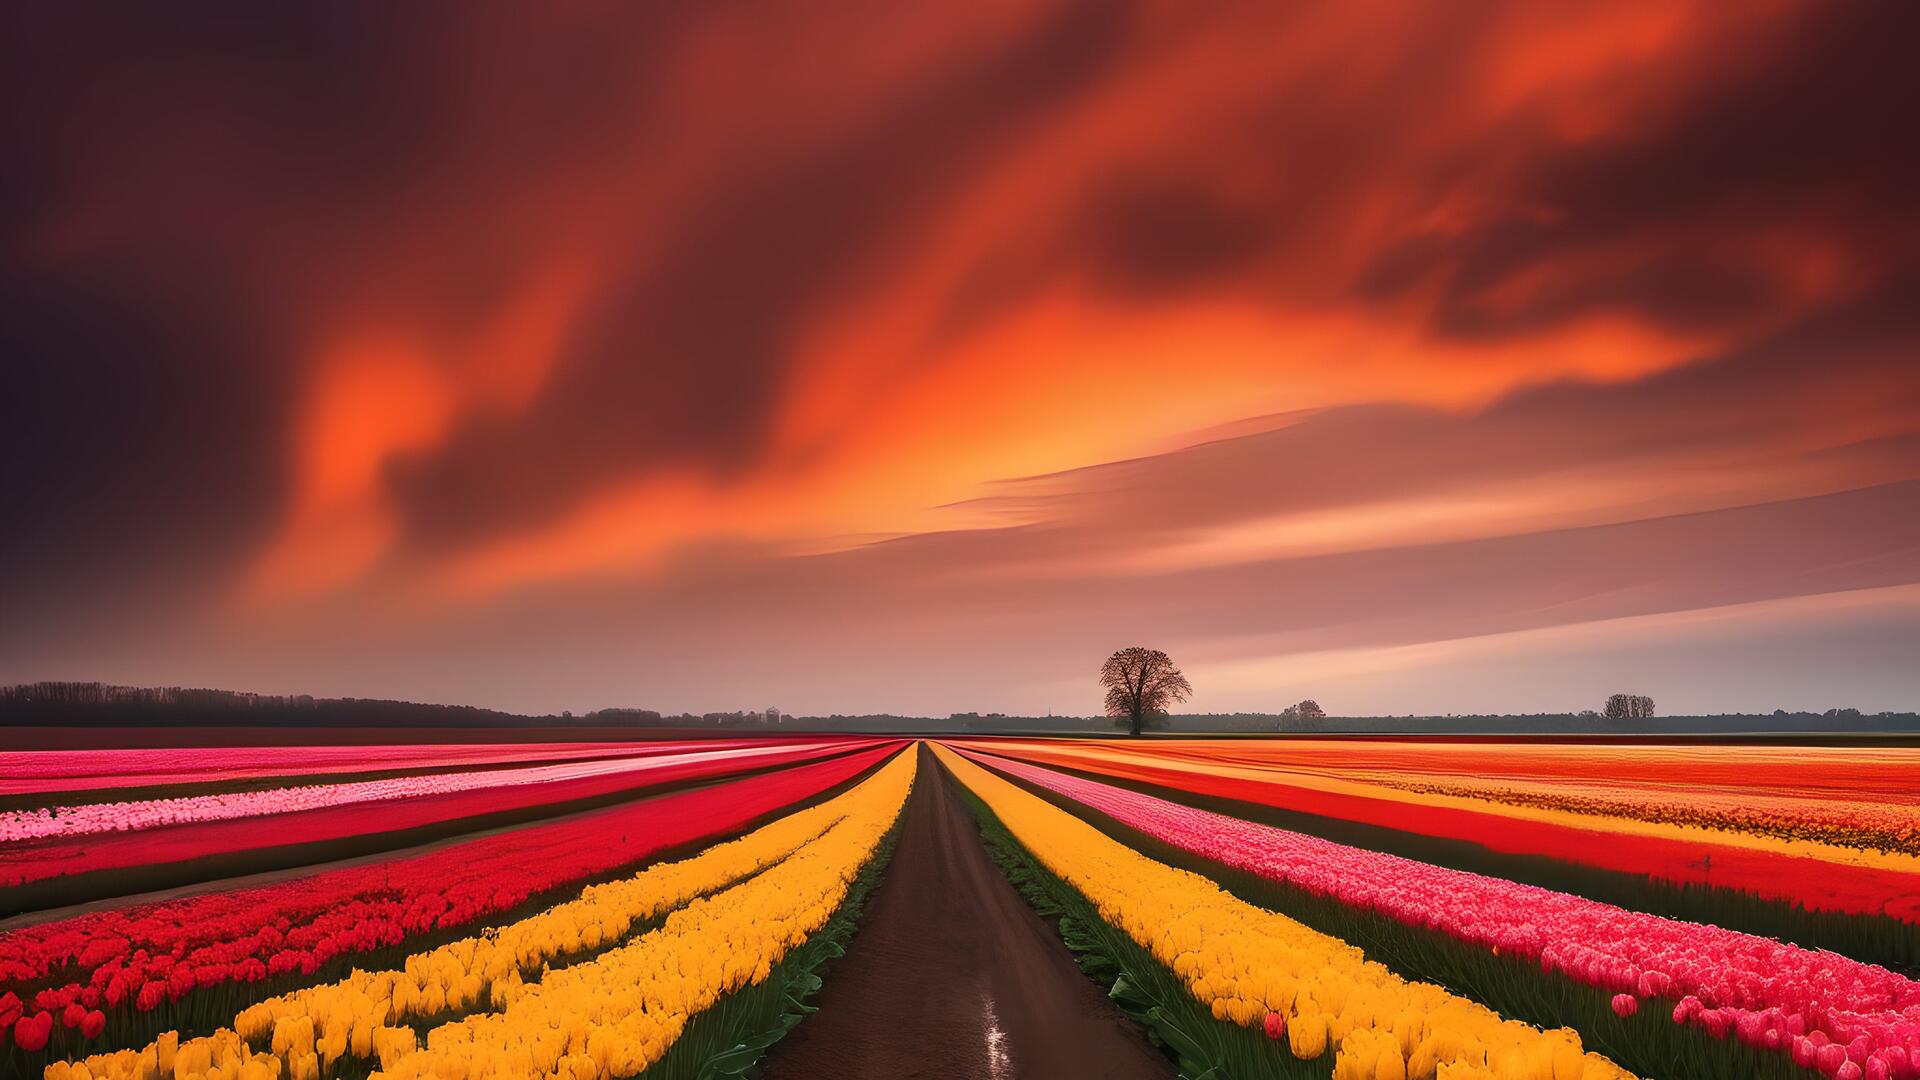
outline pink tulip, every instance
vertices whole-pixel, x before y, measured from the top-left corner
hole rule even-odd
[[[1638,1010],[1638,999],[1630,994],[1621,993],[1614,996],[1611,1000],[1612,1011],[1621,1018],[1632,1017]]]

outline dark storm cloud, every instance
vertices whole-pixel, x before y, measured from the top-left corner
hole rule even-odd
[[[567,361],[531,412],[509,424],[480,422],[457,436],[443,452],[404,475],[401,487],[414,528],[431,541],[461,540],[550,519],[578,498],[643,466],[688,461],[731,473],[759,461],[771,411],[780,397],[798,330],[912,257],[900,244],[939,211],[1011,141],[1023,137],[1104,70],[1112,58],[1122,8],[1079,3],[987,55],[967,58],[872,106],[844,136],[779,152],[749,144],[723,151],[737,158],[724,181],[678,211],[658,264],[619,279],[569,343]]]
[[[1838,257],[1850,271],[1878,275],[1914,266],[1912,240],[1920,231],[1920,144],[1899,134],[1910,122],[1908,103],[1920,97],[1920,69],[1907,61],[1905,43],[1920,35],[1920,9],[1816,6],[1774,27],[1757,42],[1729,41],[1727,54],[1704,61],[1698,82],[1677,93],[1649,95],[1618,128],[1588,139],[1541,142],[1523,168],[1503,212],[1444,243],[1420,235],[1382,253],[1364,284],[1379,294],[1437,275],[1445,284],[1433,325],[1446,334],[1481,336],[1521,333],[1596,311],[1627,312],[1680,331],[1736,324],[1794,300],[1805,261]],[[1518,303],[1498,298],[1498,291],[1534,271],[1546,279]],[[1780,238],[1770,250],[1754,244]]]
[[[590,135],[562,124],[526,123],[509,148],[492,145],[493,110],[456,91],[468,79],[432,63],[450,28],[424,8],[233,8],[203,19],[154,8],[11,7],[5,15],[0,142],[9,166],[0,172],[0,411],[7,502],[23,508],[31,524],[4,531],[4,575],[16,601],[30,588],[51,597],[170,584],[207,593],[262,537],[285,498],[285,436],[302,385],[299,375],[319,308],[348,296],[392,235],[442,203],[495,198],[513,186],[502,170]],[[514,100],[540,97],[561,113],[591,102],[591,80],[529,79]]]
[[[5,356],[0,384],[0,468],[9,524],[0,529],[0,592],[11,610],[50,612],[113,595],[130,606],[181,598],[161,586],[207,587],[206,560],[239,559],[256,539],[282,480],[278,460],[262,452],[281,422],[282,371],[250,361],[241,320],[211,321],[207,312],[164,305],[116,275],[81,271],[4,280],[5,301],[0,302],[0,350]]]
[[[531,17],[515,4],[465,10],[457,22],[426,8],[238,9],[201,20],[156,12],[21,8],[9,13],[6,127],[4,353],[19,419],[8,425],[10,490],[40,507],[32,543],[51,559],[95,571],[100,505],[137,506],[148,535],[188,541],[225,537],[208,552],[230,561],[234,537],[258,535],[287,497],[265,475],[286,468],[286,434],[318,334],[343,313],[426,308],[433,323],[460,324],[495,306],[547,232],[574,216],[568,193],[618,187],[622,173],[642,174],[669,112],[726,108],[667,97],[653,73],[738,8],[675,4]],[[931,66],[921,81],[874,100],[845,134],[770,131],[722,149],[718,183],[675,211],[658,260],[615,270],[596,289],[598,304],[569,337],[556,380],[524,417],[473,417],[439,455],[392,465],[410,526],[439,543],[548,517],[633,466],[686,459],[732,469],[756,454],[797,325],[903,255],[892,248],[989,158],[1066,99],[1107,61],[1123,9],[1080,3],[1015,39]],[[819,78],[833,80],[832,57],[820,56]]]

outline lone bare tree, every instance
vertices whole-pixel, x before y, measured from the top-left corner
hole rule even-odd
[[[1165,652],[1138,647],[1120,649],[1107,659],[1100,672],[1100,684],[1106,689],[1105,708],[1108,715],[1117,719],[1126,718],[1131,736],[1140,736],[1147,714],[1165,712],[1170,705],[1187,700],[1192,692],[1191,685]]]

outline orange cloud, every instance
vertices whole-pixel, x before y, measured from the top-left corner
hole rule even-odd
[[[292,482],[287,514],[271,544],[248,571],[240,597],[250,606],[312,597],[359,582],[396,545],[401,526],[390,488],[391,469],[407,458],[421,456],[444,444],[457,423],[474,412],[513,413],[526,407],[553,370],[589,281],[581,264],[557,261],[472,331],[442,336],[368,333],[343,336],[319,355],[293,431]]]

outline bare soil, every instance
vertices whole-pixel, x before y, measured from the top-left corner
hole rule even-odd
[[[772,1050],[762,1065],[767,1080],[949,1078],[957,1080],[1051,1080],[1082,1077],[1166,1080],[1174,1075],[1173,1065],[1078,967],[1053,929],[1017,893],[984,851],[974,820],[925,746],[896,851],[882,884],[873,892],[847,955],[834,963],[812,1013]]]

